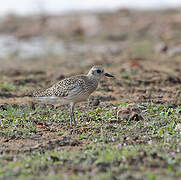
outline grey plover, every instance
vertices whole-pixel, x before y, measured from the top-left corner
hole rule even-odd
[[[33,95],[38,101],[39,102],[47,104],[57,104],[59,105],[70,104],[70,124],[72,125],[73,121],[75,126],[76,125],[76,121],[74,115],[74,108],[76,103],[87,100],[90,94],[94,92],[96,90],[99,81],[102,76],[113,77],[115,77],[114,76],[105,72],[104,73],[104,68],[101,66],[93,66],[90,70],[87,75],[78,75],[63,79],[46,90],[40,91],[35,92]]]

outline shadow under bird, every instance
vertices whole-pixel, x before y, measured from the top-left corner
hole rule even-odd
[[[114,77],[114,76],[105,72],[104,73],[104,68],[101,66],[93,66],[90,70],[87,75],[78,75],[63,79],[49,88],[45,90],[36,92],[33,95],[39,102],[47,104],[60,104],[58,105],[70,104],[70,124],[74,123],[74,125],[76,125],[76,121],[74,115],[74,110],[75,104],[84,101],[88,99],[89,95],[95,91],[98,85],[100,79],[104,76],[110,77]]]

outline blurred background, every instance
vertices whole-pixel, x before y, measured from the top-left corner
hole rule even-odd
[[[148,179],[152,180],[161,179],[179,179],[181,172],[181,145],[180,141],[181,111],[181,0],[1,0],[0,7],[0,179],[37,179],[56,179],[60,176],[64,179]],[[102,78],[97,89],[86,102],[76,106],[76,117],[79,121],[75,128],[67,127],[67,121],[69,112],[68,107],[62,106],[58,108],[48,107],[31,102],[30,94],[38,89],[44,89],[66,77],[82,73],[87,73],[92,66],[99,64],[103,65],[106,71],[113,74],[115,78]],[[130,103],[135,103],[139,107],[130,105]]]
[[[180,36],[180,25],[181,13],[180,15],[181,4],[181,0],[154,0],[150,1],[144,0],[88,0],[84,1],[78,0],[71,0],[67,1],[61,0],[55,0],[51,1],[47,0],[19,0],[18,2],[15,0],[8,0],[1,2],[0,11],[0,58],[5,58],[10,57],[17,58],[33,58],[41,56],[47,56],[51,55],[56,56],[67,56],[88,53],[104,53],[107,49],[113,53],[119,53],[130,47],[129,41],[134,38],[140,38],[140,42],[148,51],[150,44],[149,40],[154,40],[154,46],[158,51],[168,45],[166,41],[174,38],[178,40],[175,33]],[[174,54],[179,49],[169,52],[169,54]],[[174,23],[174,28],[171,33],[171,27]],[[106,40],[106,44],[101,42]]]
[[[47,0],[19,0],[17,4],[17,0],[5,0],[7,1],[1,3],[0,11],[1,15],[4,15],[8,13],[12,13],[25,15],[30,14],[40,13],[42,10],[52,14],[64,12],[78,11],[83,10],[89,10],[93,11],[97,10],[101,11],[108,10],[116,10],[121,8],[138,9],[146,10],[151,9],[158,9],[177,8],[181,5],[181,1],[179,0],[154,0],[150,1],[146,0],[98,0],[100,1],[92,0],[88,0],[84,1],[78,0],[71,0],[67,1],[61,0],[55,0],[51,1]]]
[[[81,73],[86,73],[93,64],[100,64],[104,65],[105,69],[111,73],[116,74],[117,80],[113,86],[112,82],[106,86],[102,81],[102,88],[111,94],[114,90],[115,99],[119,99],[128,96],[139,96],[135,93],[126,92],[130,85],[127,81],[127,77],[132,82],[153,81],[159,84],[162,74],[167,81],[179,82],[178,78],[181,73],[179,67],[181,64],[180,60],[181,54],[181,0],[154,0],[150,1],[144,0],[88,0],[84,1],[80,0],[55,0],[51,1],[47,0],[7,0],[1,2],[0,11],[0,71],[6,78],[9,77],[9,81],[18,88],[22,87],[22,92],[18,91],[23,96],[28,88],[46,87],[66,76]],[[171,74],[171,81],[169,74],[166,78],[164,73]],[[120,95],[124,90],[127,95]],[[126,83],[123,87],[123,79]],[[152,84],[148,87],[152,90]],[[17,95],[17,91],[14,91],[14,95]],[[113,90],[111,86],[117,87]],[[134,82],[131,86],[133,88]]]

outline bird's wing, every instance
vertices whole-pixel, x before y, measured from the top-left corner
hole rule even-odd
[[[34,94],[34,95],[39,102],[45,102],[51,104],[56,104],[58,103],[65,104],[69,102],[67,101],[78,95],[81,93],[84,82],[85,81],[81,79],[77,79],[75,78],[70,80],[70,78],[67,78],[57,83],[51,87],[43,91],[39,91],[35,93]]]
[[[70,90],[69,91],[67,96],[65,97],[66,99],[70,99],[79,95],[80,93],[81,95],[82,89],[82,88],[79,84],[75,86],[75,87]]]
[[[56,92],[55,90],[54,95],[59,97],[66,98],[70,98],[80,93],[82,89],[84,84],[84,80],[82,79],[75,78],[73,79],[68,78],[66,79],[65,80],[61,82],[61,80],[59,83],[55,84],[55,88],[53,85],[52,89],[56,89]]]

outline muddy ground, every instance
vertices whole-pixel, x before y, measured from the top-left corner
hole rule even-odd
[[[181,159],[180,150],[181,146],[180,131],[180,121],[181,101],[180,95],[181,80],[181,11],[175,10],[142,12],[125,10],[120,10],[116,12],[88,13],[77,13],[66,15],[49,16],[44,14],[31,17],[21,17],[10,15],[4,18],[0,24],[0,34],[5,37],[10,36],[14,38],[14,43],[10,42],[6,45],[7,55],[0,56],[0,114],[1,118],[0,137],[0,175],[1,179],[27,178],[31,179],[46,178],[81,179],[178,179],[181,175]],[[62,79],[76,74],[87,73],[93,65],[103,65],[107,71],[115,75],[114,79],[103,78],[96,92],[92,94],[88,101],[77,105],[76,117],[78,121],[78,126],[72,128],[67,121],[69,117],[68,106],[55,107],[51,106],[39,105],[31,98],[32,92],[41,88],[45,88]],[[17,47],[23,42],[28,44],[38,38],[46,42],[51,42],[42,53],[38,54],[30,47],[31,54],[22,49]],[[140,112],[127,111],[128,105],[133,102]],[[56,51],[51,51],[56,44]]]

